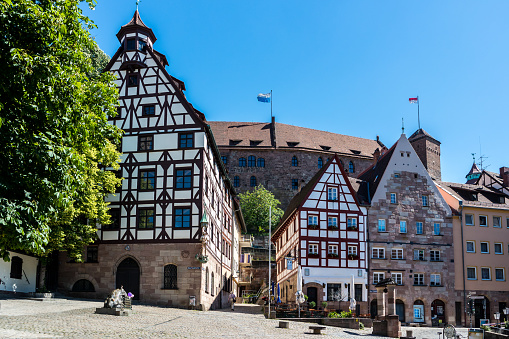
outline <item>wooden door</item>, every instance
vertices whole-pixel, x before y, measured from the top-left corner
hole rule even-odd
[[[131,258],[127,258],[121,262],[117,268],[116,279],[116,288],[120,288],[123,287],[126,292],[130,292],[134,294],[134,299],[139,301],[140,297],[140,291],[139,287],[140,283],[140,269],[137,262]]]

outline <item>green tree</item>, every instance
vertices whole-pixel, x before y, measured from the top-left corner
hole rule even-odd
[[[0,255],[6,260],[8,250],[20,250],[43,256],[54,250],[68,250],[71,256],[79,259],[82,247],[96,239],[96,223],[109,223],[108,208],[104,200],[105,195],[115,190],[120,180],[104,168],[109,167],[118,168],[119,154],[116,148],[121,136],[119,129],[107,123],[108,115],[115,116],[118,94],[111,75],[95,73],[89,53],[98,49],[89,32],[95,25],[81,11],[78,0],[1,0],[0,5],[0,59],[2,66],[0,81],[0,188]],[[87,0],[88,6],[93,6],[92,0]]]
[[[265,189],[262,185],[258,185],[254,190],[239,194],[240,204],[246,225],[248,233],[253,234],[265,234],[269,232],[269,207],[272,206],[271,218],[272,226],[272,230],[276,227],[280,219],[283,215],[283,210],[278,207],[280,203],[271,192]]]

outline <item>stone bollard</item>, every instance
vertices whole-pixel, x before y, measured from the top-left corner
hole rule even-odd
[[[406,330],[406,336],[407,338],[411,338],[413,333],[413,331],[411,330]]]
[[[289,322],[287,321],[279,321],[279,328],[287,328],[288,330],[289,326]]]

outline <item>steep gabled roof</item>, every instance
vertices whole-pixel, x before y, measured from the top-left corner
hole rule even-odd
[[[500,209],[509,209],[509,197],[503,193],[496,190],[481,185],[473,184],[466,184],[447,182],[437,182],[437,185],[460,202],[462,200],[463,206],[482,207],[486,207]],[[500,203],[500,198],[504,196],[504,203]]]
[[[367,193],[369,194],[368,201],[370,201],[376,191],[377,188],[388,165],[397,144],[397,141],[387,152],[380,157],[376,163],[372,165],[359,175],[358,178],[368,183],[369,189],[366,188]]]
[[[126,33],[130,33],[135,32],[138,30],[147,34],[150,38],[153,44],[157,39],[152,30],[147,26],[143,22],[140,17],[138,10],[136,10],[134,14],[132,19],[127,24],[123,25],[119,31],[116,36],[120,42],[122,38]]]
[[[427,138],[431,139],[435,142],[439,144],[441,144],[439,141],[434,138],[427,132],[421,128],[415,132],[407,139],[411,142],[423,138]]]

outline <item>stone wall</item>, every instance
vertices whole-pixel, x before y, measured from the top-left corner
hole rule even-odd
[[[422,137],[410,142],[412,145],[431,177],[436,180],[441,181],[441,176],[440,144],[428,139],[427,137]]]
[[[189,308],[189,296],[195,296],[197,309],[221,308],[227,305],[229,292],[220,290],[221,274],[230,277],[230,273],[224,266],[221,272],[221,263],[214,257],[209,254],[209,261],[203,264],[196,260],[194,255],[200,251],[201,244],[174,243],[172,244],[128,244],[102,244],[98,247],[98,263],[71,263],[65,251],[59,254],[59,290],[64,293],[82,297],[104,299],[116,286],[117,267],[125,258],[132,258],[138,263],[140,271],[139,280],[139,298],[141,302],[163,306]],[[167,263],[177,265],[177,289],[164,289],[164,267]],[[72,292],[73,285],[80,279],[86,279],[93,284],[95,292]],[[210,288],[205,289],[205,273],[208,266],[210,274],[209,281]],[[214,286],[212,287],[211,276],[214,272]],[[210,292],[214,287],[214,293]]]

